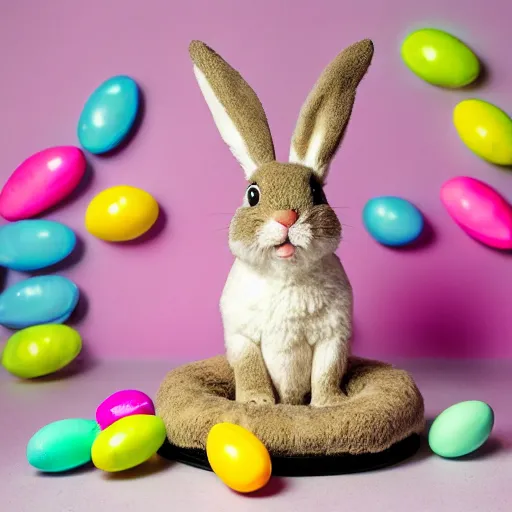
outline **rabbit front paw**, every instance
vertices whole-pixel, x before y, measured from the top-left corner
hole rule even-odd
[[[275,400],[273,396],[267,393],[263,393],[258,391],[244,391],[246,392],[241,392],[237,398],[237,401],[254,405],[271,405],[275,404]]]

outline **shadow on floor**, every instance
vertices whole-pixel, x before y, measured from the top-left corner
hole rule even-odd
[[[290,488],[291,484],[289,480],[287,481],[280,477],[271,477],[267,485],[261,489],[251,493],[244,494],[244,496],[254,499],[268,498],[279,494],[283,494],[286,490]]]
[[[455,463],[482,460],[489,458],[500,452],[509,450],[511,447],[507,446],[500,438],[491,436],[479,449],[467,455],[456,458],[441,458],[444,460]],[[431,449],[428,442],[428,433],[434,420],[433,418],[428,418],[426,421],[426,426],[421,436],[421,442],[419,450],[412,458],[407,461],[404,461],[404,464],[421,462],[426,459],[433,457],[439,457]]]
[[[169,469],[174,463],[174,462],[155,455],[147,461],[140,465],[130,469],[118,472],[104,472],[102,476],[108,480],[133,480],[151,476],[162,471]]]
[[[67,471],[51,473],[43,472],[38,472],[37,475],[44,478],[56,478],[63,477],[80,476],[86,473],[92,472],[97,470],[93,464],[90,462],[84,465]]]

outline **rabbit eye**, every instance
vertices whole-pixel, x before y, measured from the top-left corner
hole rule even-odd
[[[259,203],[260,197],[260,191],[259,187],[255,184],[252,184],[247,190],[247,199],[249,206],[253,207],[257,205]]]
[[[322,187],[320,183],[312,176],[310,179],[310,188],[314,206],[319,205],[327,204],[327,200]]]

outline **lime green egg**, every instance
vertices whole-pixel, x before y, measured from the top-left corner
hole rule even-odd
[[[166,428],[162,419],[157,416],[141,414],[122,417],[102,431],[95,440],[91,448],[91,456],[93,464],[99,469],[108,472],[117,472],[132,468],[141,464],[156,454],[166,439]]]
[[[423,28],[409,34],[404,40],[401,47],[401,56],[404,62],[413,73],[430,84],[447,88],[456,88],[465,86],[475,81],[481,70],[480,61],[471,49],[456,37],[442,30],[430,28]]]
[[[82,346],[81,336],[75,329],[63,324],[42,324],[19,330],[9,338],[3,350],[1,360],[2,364],[7,371],[16,376],[27,379],[39,377],[53,373],[68,365],[80,353]]]
[[[490,436],[494,423],[494,413],[491,407],[485,402],[474,400],[457,403],[447,408],[435,419],[430,429],[428,437],[429,445],[433,452],[442,457],[449,458],[457,458],[473,452],[482,446]]]

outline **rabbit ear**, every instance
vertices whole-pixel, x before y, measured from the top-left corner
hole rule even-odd
[[[189,50],[191,58],[194,64],[194,71],[201,90],[209,107],[217,127],[223,139],[239,162],[244,170],[247,180],[257,168],[264,164],[275,160],[274,147],[267,119],[263,108],[256,94],[239,73],[226,62],[214,51],[205,44],[199,41],[193,41],[190,45]]]
[[[290,152],[290,162],[304,165],[313,169],[320,180],[324,181],[327,174],[329,165],[336,152],[350,117],[355,98],[356,88],[365,74],[371,62],[373,54],[373,43],[369,40],[364,40],[350,46],[340,53],[325,69],[309,95],[301,110],[292,140]]]

